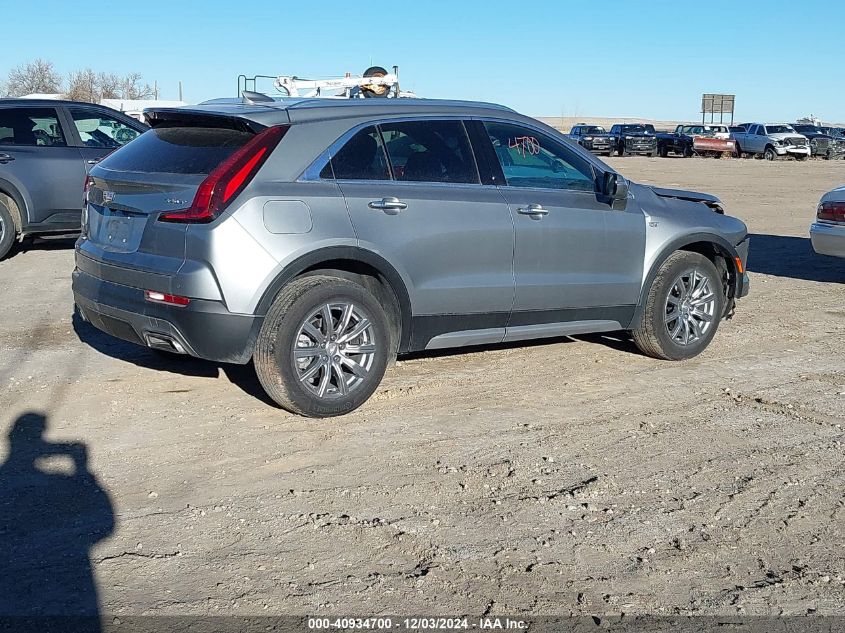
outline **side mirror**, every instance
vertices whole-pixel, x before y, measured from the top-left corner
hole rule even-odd
[[[612,207],[615,209],[624,209],[627,201],[629,185],[627,180],[617,173],[608,171],[602,174],[600,184],[600,192],[605,196],[612,200]]]

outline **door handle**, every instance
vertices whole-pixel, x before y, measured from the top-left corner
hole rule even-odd
[[[394,197],[386,197],[379,200],[375,200],[368,203],[368,207],[375,210],[380,210],[392,215],[398,214],[396,213],[407,208],[407,204]]]
[[[6,153],[0,153],[0,163],[4,164],[15,160],[16,159],[12,156]]]
[[[86,161],[88,165],[94,165],[98,163],[102,159],[90,159]]]
[[[524,207],[520,207],[517,209],[518,213],[532,217],[534,219],[539,219],[549,213],[549,210],[545,208],[541,205],[532,203]]]

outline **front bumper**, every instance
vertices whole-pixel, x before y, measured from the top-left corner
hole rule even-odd
[[[845,225],[839,225],[816,222],[811,225],[810,230],[811,243],[815,252],[819,254],[843,258],[845,258]]]
[[[780,156],[790,155],[797,156],[811,156],[811,148],[808,146],[781,146],[779,147],[774,147],[775,152]]]
[[[193,300],[185,308],[154,303],[144,300],[144,290],[97,278],[77,268],[72,275],[72,285],[75,303],[83,319],[107,334],[135,344],[158,349],[168,349],[165,342],[170,341],[174,344],[171,350],[212,361],[242,364],[249,363],[262,318],[253,316],[230,313],[221,301]]]
[[[747,237],[746,239],[739,243],[736,247],[737,254],[742,262],[743,273],[737,280],[737,285],[735,293],[735,298],[737,299],[742,298],[748,295],[750,290],[750,280],[748,275],[747,266],[748,256],[749,252],[750,238]]]
[[[657,140],[651,138],[645,139],[626,139],[624,143],[624,151],[631,154],[643,154],[657,152]]]
[[[582,144],[584,148],[593,153],[600,154],[613,152],[614,148],[612,141],[608,140],[603,142],[589,141],[584,141]]]

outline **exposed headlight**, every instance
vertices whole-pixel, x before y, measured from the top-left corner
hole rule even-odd
[[[592,141],[593,139],[593,137],[591,136],[588,136],[584,137],[584,140],[588,141]]]
[[[626,136],[625,138],[626,140],[630,140],[634,137],[630,136]]]

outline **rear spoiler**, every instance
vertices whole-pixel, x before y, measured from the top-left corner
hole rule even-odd
[[[244,117],[228,113],[179,107],[177,108],[148,108],[143,111],[145,118],[152,128],[164,126],[199,127],[224,128],[256,133],[266,129],[266,125]]]

